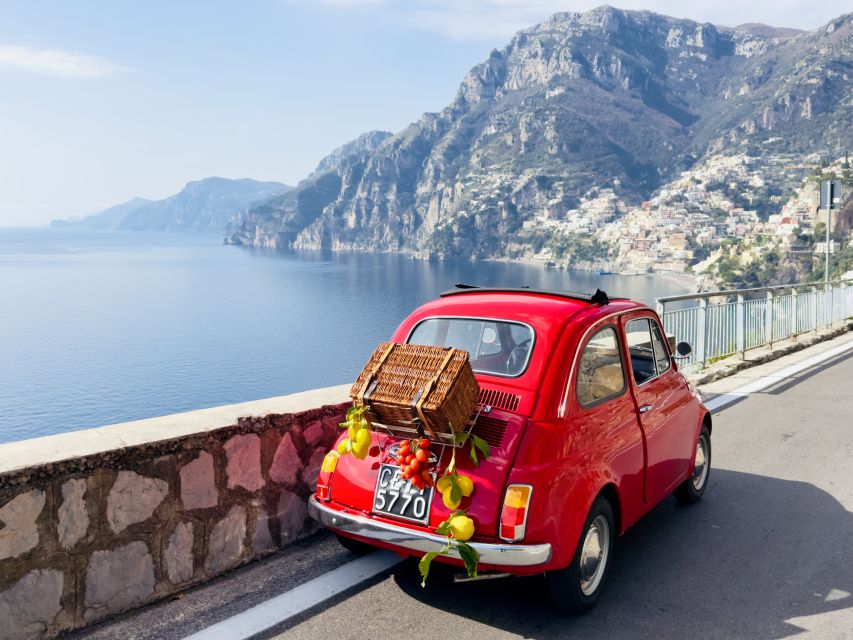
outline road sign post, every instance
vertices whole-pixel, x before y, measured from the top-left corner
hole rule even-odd
[[[825,209],[826,213],[826,231],[825,254],[825,270],[824,281],[829,282],[830,241],[831,211],[839,207],[841,203],[841,182],[834,180],[823,180],[820,184],[820,207]]]

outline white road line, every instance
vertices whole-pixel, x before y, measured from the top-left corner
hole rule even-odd
[[[357,559],[269,600],[185,638],[185,640],[243,640],[269,629],[331,598],[348,589],[376,576],[402,562],[403,558],[389,551],[376,551]]]
[[[750,382],[735,390],[716,397],[705,403],[710,411],[717,411],[752,393],[756,393],[793,376],[811,367],[815,366],[853,349],[853,340],[845,343],[782,369],[774,373]]]
[[[389,551],[377,551],[348,563],[293,589],[232,617],[185,638],[185,640],[244,640],[282,623],[295,616],[391,568],[402,561],[401,557]],[[756,393],[812,367],[853,349],[853,340],[746,384],[733,391],[714,398],[706,403],[709,410],[717,411],[752,393]]]

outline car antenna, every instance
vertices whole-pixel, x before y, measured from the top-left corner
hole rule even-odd
[[[590,301],[601,305],[605,305],[609,304],[609,298],[607,294],[602,290],[597,288],[594,294],[590,297]]]

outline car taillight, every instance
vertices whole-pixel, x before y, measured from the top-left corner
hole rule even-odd
[[[503,540],[509,542],[516,542],[524,539],[526,528],[526,524],[530,501],[532,496],[532,486],[528,485],[514,484],[508,486],[504,498],[501,514],[499,536]]]
[[[323,461],[317,482],[317,489],[316,494],[318,499],[328,502],[331,498],[331,486],[332,476],[335,470],[339,457],[338,451],[333,450],[328,452]]]

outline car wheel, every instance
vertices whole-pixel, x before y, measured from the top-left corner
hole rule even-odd
[[[710,433],[706,425],[702,426],[697,442],[694,460],[694,470],[690,477],[681,484],[675,491],[676,498],[683,503],[692,504],[700,500],[708,485],[711,466],[711,446]]]
[[[363,542],[344,536],[335,534],[339,542],[344,548],[353,553],[360,556],[371,552],[375,550],[375,548]]]
[[[615,536],[613,509],[609,501],[603,497],[599,497],[593,505],[588,516],[572,562],[567,568],[548,573],[546,577],[551,598],[555,605],[568,612],[581,615],[593,607],[601,594],[613,555]]]

